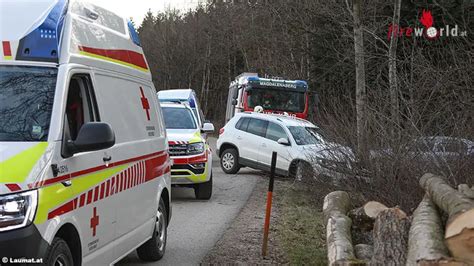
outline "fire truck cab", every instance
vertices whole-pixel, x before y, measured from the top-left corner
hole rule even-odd
[[[264,109],[263,113],[286,114],[300,118],[306,119],[308,114],[309,94],[307,82],[300,80],[289,80],[261,78],[255,73],[244,73],[240,75],[230,84],[226,112],[226,123],[233,117],[235,113],[242,112],[253,112],[255,107],[260,106]]]

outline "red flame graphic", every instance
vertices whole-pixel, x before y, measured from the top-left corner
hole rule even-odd
[[[424,10],[423,9],[421,18],[419,19],[421,23],[426,27],[424,28],[430,28],[433,24],[433,18],[431,12],[431,11]]]

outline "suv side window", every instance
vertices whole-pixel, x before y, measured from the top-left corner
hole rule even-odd
[[[265,138],[275,141],[278,141],[278,139],[283,138],[288,139],[288,137],[286,133],[282,127],[277,124],[270,122],[268,125]]]
[[[245,118],[240,118],[238,122],[236,123],[235,128],[243,131],[247,131],[247,129],[249,122],[249,120],[251,119],[243,117]]]
[[[259,119],[251,118],[248,125],[247,130],[248,134],[249,133],[263,137],[265,137],[266,133],[266,130],[269,122],[264,120]]]
[[[82,125],[88,122],[96,121],[100,121],[97,105],[89,76],[81,74],[82,75],[74,75],[71,79],[69,84],[66,107],[64,130],[64,137],[66,141],[76,139]]]

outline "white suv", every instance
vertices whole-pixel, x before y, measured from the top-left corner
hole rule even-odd
[[[354,157],[350,148],[326,141],[320,129],[313,124],[305,120],[286,116],[255,113],[238,113],[220,130],[217,145],[217,153],[220,158],[221,167],[225,173],[234,174],[238,172],[240,168],[246,166],[257,169],[269,171],[273,151],[277,152],[276,174],[294,176],[298,179],[302,178],[303,173],[319,174],[333,176],[340,173],[341,169],[350,168],[350,162]]]

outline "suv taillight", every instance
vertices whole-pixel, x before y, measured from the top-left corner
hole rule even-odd
[[[222,135],[224,132],[224,128],[221,128],[219,131],[219,135]]]

